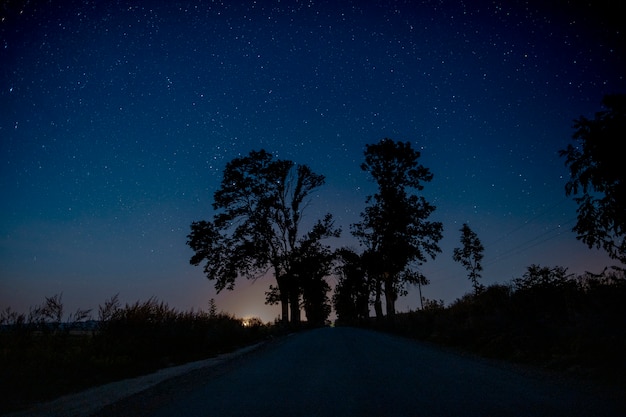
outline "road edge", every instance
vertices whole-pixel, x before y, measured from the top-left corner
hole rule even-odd
[[[170,379],[178,377],[194,371],[216,366],[235,358],[253,352],[268,342],[263,341],[246,347],[210,358],[181,365],[161,369],[152,373],[132,378],[125,379],[90,388],[76,393],[65,395],[49,402],[35,404],[26,409],[1,415],[3,417],[87,417],[96,413],[103,408],[131,396],[142,392]]]

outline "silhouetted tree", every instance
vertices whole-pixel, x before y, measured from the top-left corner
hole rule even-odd
[[[335,270],[338,280],[333,297],[333,303],[337,316],[338,323],[354,323],[369,318],[369,304],[370,288],[365,268],[363,262],[362,256],[351,249],[346,248],[342,248],[336,251],[337,263]]]
[[[551,267],[543,267],[539,265],[533,264],[527,268],[527,272],[520,278],[516,278],[512,280],[513,288],[518,291],[547,288],[558,288],[563,286],[571,280],[572,275],[567,274],[567,268],[559,266]]]
[[[369,242],[371,246],[366,249],[362,255],[362,261],[368,280],[368,285],[373,296],[373,303],[375,315],[378,320],[384,317],[382,305],[384,266],[380,260],[382,255],[378,250],[377,252],[378,244],[375,237],[370,235],[373,239]],[[354,225],[353,231],[357,237],[358,235],[357,231],[360,224]],[[362,243],[364,242],[368,244],[366,239],[361,238]]]
[[[460,263],[468,272],[468,277],[472,284],[474,290],[474,294],[478,295],[485,287],[477,280],[482,277],[480,273],[483,269],[481,263],[483,256],[484,247],[477,235],[467,224],[463,224],[461,230],[461,236],[460,240],[463,248],[455,248],[453,252],[453,260]]]
[[[522,306],[525,313],[529,318],[535,317],[539,314],[544,314],[549,311],[557,311],[561,312],[566,311],[572,307],[571,303],[576,303],[578,285],[572,274],[567,274],[567,268],[558,266],[552,267],[544,267],[533,264],[527,268],[527,272],[520,278],[513,279],[512,282],[516,303]]]
[[[432,181],[432,173],[418,162],[421,153],[412,148],[409,142],[396,142],[386,138],[375,144],[366,146],[365,161],[360,168],[369,173],[379,187],[377,193],[367,198],[365,211],[361,213],[362,221],[352,226],[352,232],[367,248],[379,274],[376,278],[382,282],[385,295],[387,315],[392,318],[395,314],[395,304],[403,277],[401,273],[411,261],[420,265],[426,261],[427,255],[434,259],[439,250],[438,242],[442,236],[443,227],[441,223],[427,220],[435,208],[422,197],[411,192],[423,190],[423,183]]]
[[[329,214],[323,222],[319,222],[302,240],[292,259],[291,271],[302,295],[302,301],[308,324],[314,326],[325,325],[332,310],[328,294],[331,289],[325,278],[331,274],[334,256],[329,246],[320,244],[322,239],[328,237],[339,237],[340,230],[333,227],[332,219]],[[291,304],[293,309],[295,300]]]
[[[218,313],[217,312],[217,306],[214,298],[211,298],[209,301],[209,309],[208,313],[210,318],[216,318]]]
[[[422,287],[431,283],[428,278],[421,273],[410,268],[406,268],[402,273],[402,277],[401,282],[407,284],[417,285],[419,293],[421,309],[424,309],[424,298],[422,294]],[[404,294],[408,293],[406,286],[400,289]]]
[[[620,148],[626,136],[626,94],[604,96],[603,105],[607,110],[596,113],[595,118],[590,120],[582,116],[575,121],[574,127],[576,131],[573,136],[576,145],[570,145],[564,150],[560,150],[560,156],[565,157],[565,163],[569,168],[571,177],[565,186],[566,196],[575,195],[574,200],[578,205],[577,223],[573,229],[577,234],[577,238],[590,247],[603,248],[611,258],[616,259],[626,264],[626,182],[626,169],[624,169],[624,156]]]
[[[277,285],[274,289],[274,296],[280,300],[283,323],[289,321],[289,303],[295,301],[295,306],[292,310],[292,321],[299,321],[299,287],[293,276],[291,264],[299,243],[299,229],[303,213],[312,192],[324,184],[324,175],[315,174],[307,165],[297,165],[288,160],[276,159],[264,150],[251,152],[248,156],[236,158],[227,164],[220,187],[214,194],[213,208],[216,212],[212,221],[193,221],[187,243],[196,252],[189,262],[195,266],[205,261],[204,272],[208,278],[216,281],[215,286],[218,292],[225,289],[233,290],[237,276],[252,278],[264,273],[269,269],[273,270]],[[329,213],[316,227],[332,227],[332,217]],[[334,230],[318,230],[317,235],[320,239],[335,234]]]
[[[302,293],[302,304],[306,317],[309,326],[321,326],[328,323],[328,319],[332,310],[328,294],[331,289],[325,278],[330,274],[330,261],[324,258],[316,258],[315,256],[306,260],[303,266],[309,264],[315,259],[319,259],[323,264],[325,268],[319,269],[303,269],[300,277],[300,281]]]

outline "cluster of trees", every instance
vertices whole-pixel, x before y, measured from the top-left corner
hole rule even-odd
[[[324,184],[324,176],[314,173],[308,166],[277,158],[263,150],[233,160],[226,166],[220,188],[214,195],[214,215],[212,220],[192,222],[188,243],[195,253],[190,262],[195,265],[203,263],[207,277],[216,281],[216,290],[233,289],[238,276],[253,278],[272,270],[276,281],[267,293],[266,303],[281,305],[282,322],[300,323],[302,307],[310,324],[322,324],[328,319],[331,309],[329,296],[330,287],[324,278],[335,272],[339,273],[339,281],[334,299],[335,307],[341,314],[351,308],[352,292],[358,293],[359,315],[368,315],[370,293],[374,295],[376,314],[382,316],[382,299],[384,295],[387,316],[395,315],[395,301],[409,283],[426,282],[414,268],[440,252],[437,242],[442,238],[442,223],[427,220],[436,208],[414,192],[424,189],[422,184],[432,179],[432,173],[418,162],[420,153],[412,148],[410,143],[383,139],[378,144],[367,145],[362,169],[370,174],[378,186],[378,192],[367,199],[361,222],[352,225],[352,233],[366,248],[362,255],[346,248],[334,252],[324,240],[340,236],[341,230],[335,226],[332,213],[316,220],[306,233],[301,233],[304,212],[314,191]]]
[[[420,153],[408,143],[385,138],[378,143],[366,145],[361,169],[369,174],[377,186],[376,193],[367,197],[359,222],[351,225],[351,232],[364,249],[360,254],[349,248],[334,250],[324,241],[341,234],[330,213],[307,225],[308,232],[302,233],[304,214],[313,193],[325,183],[325,177],[312,171],[308,166],[276,158],[264,150],[250,152],[247,156],[236,158],[226,165],[220,189],[214,193],[213,220],[193,222],[187,243],[195,253],[190,262],[194,265],[204,264],[204,272],[215,284],[216,290],[233,289],[238,277],[255,278],[272,270],[276,281],[266,294],[266,303],[281,305],[281,320],[285,323],[300,323],[302,308],[310,325],[326,323],[331,311],[327,276],[335,274],[338,280],[332,300],[339,319],[349,321],[368,318],[371,303],[378,318],[383,316],[383,298],[387,317],[394,317],[396,299],[407,292],[409,285],[425,286],[429,280],[420,273],[419,267],[442,251],[437,244],[442,237],[443,224],[428,219],[436,208],[418,194],[433,177],[433,173],[419,162]],[[626,264],[626,184],[619,154],[614,150],[626,131],[626,94],[604,98],[605,111],[597,113],[594,121],[582,117],[576,120],[574,139],[578,144],[561,151],[572,176],[566,187],[566,195],[573,195],[578,205],[578,222],[574,228],[579,238],[590,247],[602,247],[613,258]],[[466,269],[476,296],[485,288],[480,282],[484,249],[477,235],[466,223],[460,230],[462,247],[454,249],[453,259]]]

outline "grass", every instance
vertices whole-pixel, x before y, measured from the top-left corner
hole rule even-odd
[[[208,311],[179,311],[153,298],[146,301],[121,306],[116,295],[99,306],[97,320],[91,320],[91,310],[80,310],[64,318],[62,296],[46,297],[45,304],[30,309],[28,314],[17,313],[8,308],[0,313],[0,367],[2,374],[0,381],[0,414],[21,409],[34,403],[48,400],[93,386],[154,371],[161,368],[207,358],[261,341],[281,331],[279,327],[264,323],[259,319],[245,321],[223,313],[216,313],[214,306]]]

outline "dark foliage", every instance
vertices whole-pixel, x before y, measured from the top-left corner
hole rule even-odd
[[[574,124],[575,131],[573,138],[576,143],[559,152],[570,170],[570,179],[566,185],[566,194],[575,196],[574,200],[578,205],[577,222],[573,230],[577,233],[577,238],[590,247],[602,248],[613,258],[626,264],[626,194],[626,171],[624,164],[623,153],[617,150],[626,138],[626,94],[604,96],[603,102],[604,110],[595,114],[595,118],[591,120],[581,116]]]
[[[312,307],[312,300],[316,297],[324,304],[324,298],[319,292],[325,290],[323,279],[323,262],[318,270],[313,270],[306,276],[299,266],[305,258],[316,257],[316,253],[305,253],[307,248],[313,251],[326,251],[325,247],[319,243],[322,239],[339,236],[340,231],[335,229],[330,213],[316,223],[311,232],[302,237],[300,230],[303,213],[307,207],[312,193],[324,184],[325,176],[314,173],[307,165],[298,165],[291,161],[278,159],[265,151],[251,151],[247,156],[232,159],[225,168],[220,188],[214,194],[214,210],[213,221],[193,221],[187,243],[195,253],[189,262],[194,265],[204,264],[204,272],[209,280],[215,280],[215,288],[219,291],[226,289],[232,290],[238,277],[255,278],[271,269],[276,279],[276,286],[271,286],[267,298],[268,303],[280,303],[283,322],[287,323],[291,311],[291,321],[297,325],[300,321],[301,296],[306,306]],[[325,304],[315,307],[321,315]],[[304,295],[305,284],[309,291]]]
[[[337,324],[356,324],[365,321],[369,316],[369,305],[370,287],[363,263],[362,256],[350,249],[346,248],[342,248],[336,252],[337,262],[335,273],[338,278],[333,297],[333,303],[337,316]]]
[[[394,322],[373,321],[369,324],[380,329],[473,352],[480,355],[533,365],[626,386],[626,302],[626,279],[623,269],[606,270],[598,275],[588,273],[577,277],[566,274],[566,269],[559,267],[551,268],[532,265],[525,274],[508,285],[497,284],[489,286],[479,294],[468,294],[446,307],[437,303],[430,303],[422,310],[397,315]]]
[[[180,312],[155,299],[121,307],[116,295],[99,307],[99,320],[88,320],[88,312],[80,310],[63,321],[63,307],[60,296],[47,298],[45,305],[33,308],[28,316],[16,313],[8,309],[0,314],[0,367],[2,374],[0,381],[0,413],[18,409],[34,402],[44,401],[91,386],[148,373],[164,367],[206,358],[266,339],[281,330],[257,320],[243,321],[228,315],[214,312]]]
[[[429,169],[419,163],[420,152],[414,150],[409,142],[398,142],[385,138],[376,144],[366,145],[365,161],[361,166],[362,170],[368,172],[377,185],[377,192],[366,199],[367,206],[361,216],[362,221],[352,226],[352,233],[366,247],[368,274],[380,283],[374,288],[376,311],[379,316],[379,302],[381,283],[384,292],[388,317],[395,315],[395,301],[406,283],[401,279],[412,275],[401,274],[412,263],[419,265],[426,261],[427,257],[434,258],[440,251],[438,241],[442,238],[443,224],[427,220],[436,208],[422,197],[414,194],[423,189],[424,184],[432,180],[433,176]]]
[[[480,240],[477,235],[467,224],[463,224],[461,230],[461,242],[463,246],[460,248],[455,248],[453,252],[453,260],[462,264],[468,272],[468,277],[472,283],[474,290],[474,294],[477,295],[485,288],[478,281],[481,277],[483,253],[484,248]]]

